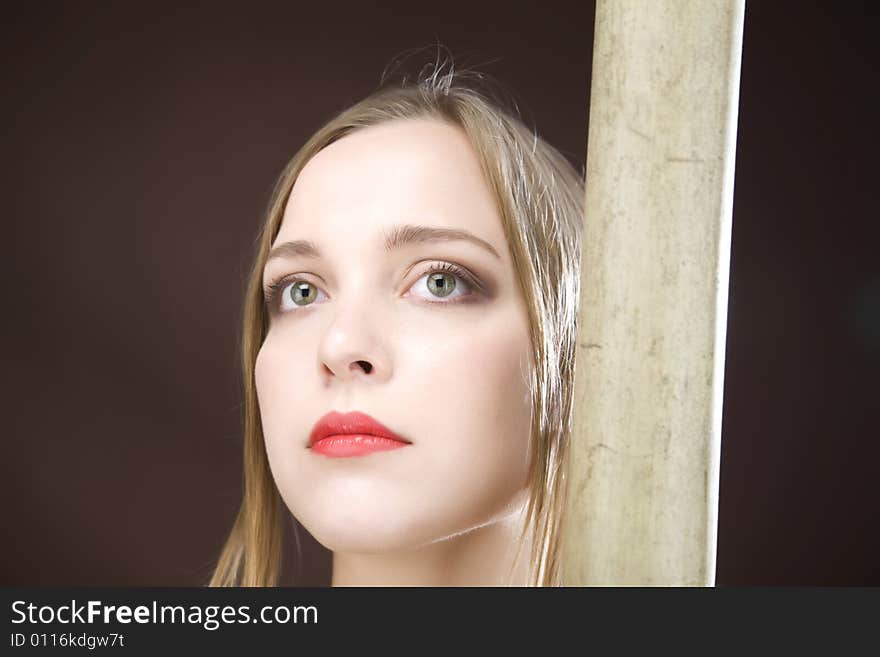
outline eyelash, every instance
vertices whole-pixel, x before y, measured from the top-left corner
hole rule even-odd
[[[463,268],[448,262],[434,264],[424,270],[417,280],[421,280],[425,275],[437,273],[448,273],[462,280],[473,291],[450,301],[427,301],[426,303],[434,305],[450,305],[469,301],[475,294],[483,291],[482,287],[470,273]],[[268,283],[264,292],[266,306],[273,312],[285,313],[298,311],[280,311],[279,302],[282,291],[290,284],[298,281],[309,282],[294,276],[285,276]]]

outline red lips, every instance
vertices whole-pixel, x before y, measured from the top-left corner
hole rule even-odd
[[[359,456],[374,452],[399,448],[411,443],[368,415],[360,412],[340,413],[334,411],[325,415],[316,422],[309,437],[309,444],[313,450],[328,456]]]

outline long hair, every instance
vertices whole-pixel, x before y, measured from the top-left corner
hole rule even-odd
[[[209,585],[214,586],[276,586],[281,566],[283,502],[272,477],[264,444],[254,376],[256,357],[268,330],[268,317],[262,301],[262,274],[271,245],[277,235],[291,189],[305,164],[325,147],[355,131],[391,120],[431,118],[462,128],[473,147],[500,212],[519,287],[527,306],[533,365],[529,373],[531,413],[531,459],[528,503],[519,548],[530,531],[530,584],[540,586],[561,584],[561,520],[565,501],[579,299],[581,244],[583,213],[583,178],[561,153],[525,126],[515,109],[505,107],[505,101],[482,89],[487,78],[480,73],[457,71],[442,64],[421,72],[411,83],[384,84],[366,98],[335,116],[316,132],[283,169],[271,196],[245,292],[242,330],[242,369],[244,393],[244,493],[241,505]]]

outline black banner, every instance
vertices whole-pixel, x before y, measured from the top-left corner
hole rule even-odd
[[[774,640],[789,648],[798,643],[835,649],[866,646],[878,606],[880,589],[566,588],[551,589],[499,588],[465,589],[458,588],[342,589],[276,588],[271,589],[151,588],[7,588],[3,590],[6,624],[3,654],[94,652],[114,654],[151,654],[209,650],[298,649],[309,645],[323,650],[355,641],[361,646],[381,648],[414,640],[413,652],[481,640],[516,647],[527,639],[551,646],[580,642],[586,651],[601,646],[623,652],[640,649],[728,646],[765,649]]]

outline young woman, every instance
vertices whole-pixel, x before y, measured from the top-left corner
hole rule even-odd
[[[243,333],[243,368],[245,396],[245,497],[210,584],[263,586],[276,585],[280,568],[284,514],[289,511],[333,556],[332,585],[557,585],[560,580],[560,520],[564,498],[579,293],[583,180],[569,162],[480,87],[480,78],[438,67],[409,84],[387,85],[329,121],[295,155],[281,175],[271,199],[246,294]]]

